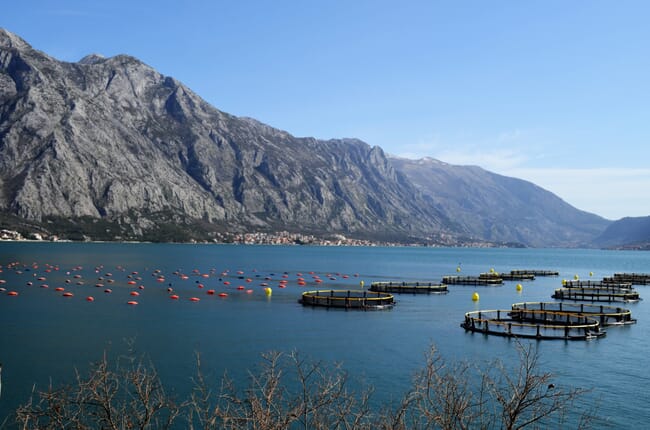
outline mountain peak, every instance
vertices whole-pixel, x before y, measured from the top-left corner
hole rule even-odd
[[[0,28],[0,47],[22,49],[28,49],[32,47],[21,38],[13,33],[3,28]]]
[[[80,64],[88,65],[97,64],[106,61],[106,57],[100,54],[94,53],[93,53],[83,57],[82,59],[77,62]]]

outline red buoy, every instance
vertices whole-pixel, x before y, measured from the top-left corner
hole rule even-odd
[[[227,297],[228,295],[227,293],[223,292],[221,293],[219,293],[218,296],[221,297]]]
[[[128,301],[127,304],[132,305],[138,305],[138,302],[136,301]]]
[[[208,296],[209,295],[213,295],[215,294],[215,290],[211,290],[213,289],[207,291]]]
[[[93,302],[95,300],[94,297],[90,296],[89,295],[86,299],[86,301],[91,302]]]
[[[66,297],[72,297],[73,295],[74,294],[70,292],[66,292],[61,296]]]
[[[18,296],[18,292],[14,291],[11,291],[6,294],[9,296]]]
[[[169,295],[170,299],[174,300],[178,300],[179,298],[179,296],[174,294],[175,295],[170,295],[170,297]]]
[[[196,297],[191,297],[189,300],[193,302],[197,302],[201,300],[200,299]]]
[[[139,296],[139,293],[136,291],[131,291],[130,294],[132,296]]]

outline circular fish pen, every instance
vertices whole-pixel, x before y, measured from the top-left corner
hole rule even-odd
[[[562,300],[612,302],[635,302],[640,300],[639,293],[634,289],[608,288],[588,287],[586,288],[560,288],[555,290],[551,298]]]
[[[592,317],[568,312],[558,312],[542,310],[486,310],[484,311],[473,311],[465,314],[465,319],[461,326],[467,331],[506,337],[528,338],[542,340],[586,340],[605,336],[605,332],[600,330],[600,325],[598,320]]]
[[[396,282],[389,281],[387,282],[371,282],[370,291],[375,292],[395,293],[406,294],[444,294],[448,293],[448,289],[447,285],[433,282]]]
[[[577,303],[555,302],[523,302],[521,303],[516,303],[512,305],[512,310],[536,310],[556,312],[563,312],[574,313],[598,319],[601,326],[624,325],[637,323],[636,319],[631,318],[631,310],[619,307],[603,305]]]
[[[379,310],[392,308],[395,304],[393,295],[388,293],[357,290],[316,290],[314,291],[308,291],[303,293],[299,302],[305,306],[314,306],[330,308],[358,309],[363,310]]]
[[[485,277],[477,276],[466,276],[450,275],[448,276],[444,276],[442,280],[442,284],[453,285],[465,285],[482,286],[486,286],[503,285],[503,279],[495,276],[489,276]]]

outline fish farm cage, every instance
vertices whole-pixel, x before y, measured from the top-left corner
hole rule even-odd
[[[447,285],[438,283],[425,281],[407,282],[385,281],[387,282],[372,282],[370,286],[370,291],[375,292],[397,293],[404,294],[444,294],[448,293],[448,289]]]
[[[637,323],[636,319],[632,319],[631,310],[613,306],[578,303],[554,302],[523,302],[521,303],[516,303],[512,305],[512,310],[534,310],[575,313],[580,315],[589,316],[599,320],[600,326],[624,325]]]
[[[506,337],[527,338],[542,340],[585,340],[602,337],[607,333],[601,329],[599,321],[595,318],[574,313],[531,309],[523,310],[514,310],[493,310],[473,311],[465,314],[465,319],[461,326],[467,331]]]
[[[612,302],[635,302],[640,300],[639,293],[635,290],[631,289],[619,288],[579,287],[574,288],[560,288],[555,290],[551,298],[562,300]]]
[[[385,292],[375,292],[363,290],[316,290],[314,291],[308,291],[303,293],[299,302],[305,306],[314,306],[330,308],[337,308],[367,310],[375,310],[388,309],[393,307],[395,303],[393,295]]]

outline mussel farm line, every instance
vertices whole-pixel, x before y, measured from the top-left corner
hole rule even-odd
[[[634,324],[638,321],[631,316],[631,310],[613,306],[577,303],[553,302],[523,302],[512,304],[512,310],[536,310],[573,313],[586,316],[590,316],[598,319],[601,326],[621,325]]]
[[[508,337],[528,338],[542,340],[585,340],[605,336],[606,332],[600,330],[600,322],[595,318],[568,312],[558,312],[542,310],[514,310],[488,310],[466,312],[464,322],[460,324],[466,331]]]
[[[386,282],[371,282],[370,291],[375,292],[395,293],[416,294],[444,294],[448,293],[448,288],[446,284],[423,281],[409,282],[398,282],[388,281]]]
[[[375,310],[388,309],[393,307],[395,303],[394,296],[388,293],[357,290],[317,290],[313,291],[308,291],[303,293],[299,302],[305,306],[314,306],[330,308],[356,309],[363,310]]]

